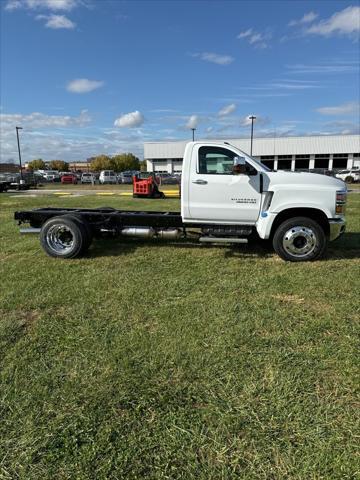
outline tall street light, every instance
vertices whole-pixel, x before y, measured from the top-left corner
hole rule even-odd
[[[20,146],[19,137],[19,130],[21,130],[24,128],[16,126],[16,133],[17,137],[18,151],[19,158],[20,170],[20,184],[23,184],[22,165],[21,156]]]
[[[252,115],[248,117],[251,121],[251,139],[250,152],[250,156],[252,156],[253,140],[253,127],[254,121],[256,118],[256,116]]]
[[[194,141],[195,137],[195,132],[196,128],[191,128],[192,132],[192,141]]]

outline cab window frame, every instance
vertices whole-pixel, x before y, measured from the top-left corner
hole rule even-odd
[[[196,170],[197,174],[204,175],[224,175],[229,176],[234,174],[232,170],[228,172],[207,172],[209,171],[203,172],[201,170],[201,156],[203,150],[207,152],[203,155],[206,161],[206,153],[217,153],[225,156],[232,159],[232,165],[233,163],[233,159],[238,156],[238,154],[228,149],[223,147],[213,146],[202,146],[198,149],[197,156],[197,161]],[[228,155],[231,154],[231,156]]]

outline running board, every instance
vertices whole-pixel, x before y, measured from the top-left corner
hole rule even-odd
[[[36,234],[40,233],[41,229],[39,228],[29,227],[25,227],[27,228],[20,228],[20,233],[23,234]]]
[[[203,243],[233,243],[246,244],[248,243],[248,239],[244,238],[240,238],[222,237],[201,237],[200,236],[199,241]]]

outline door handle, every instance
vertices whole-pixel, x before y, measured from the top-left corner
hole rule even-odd
[[[193,181],[192,183],[200,185],[206,185],[208,182],[204,180],[198,179],[200,180]]]

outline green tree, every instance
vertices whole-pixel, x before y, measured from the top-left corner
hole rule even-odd
[[[28,169],[31,170],[41,170],[45,169],[46,165],[44,161],[41,159],[35,159],[28,163]]]
[[[127,170],[139,170],[140,168],[140,162],[138,158],[134,155],[131,153],[122,153],[124,154],[119,154],[112,157],[111,160],[113,170],[119,172]]]
[[[143,171],[147,171],[147,165],[146,160],[142,160],[141,162],[140,160],[140,170]]]
[[[103,154],[92,158],[90,165],[91,165],[91,170],[94,171],[108,170],[113,168],[112,165],[111,158]]]
[[[59,160],[54,160],[50,162],[49,163],[49,167],[51,170],[64,171],[68,171],[69,169],[69,165],[67,162]]]

